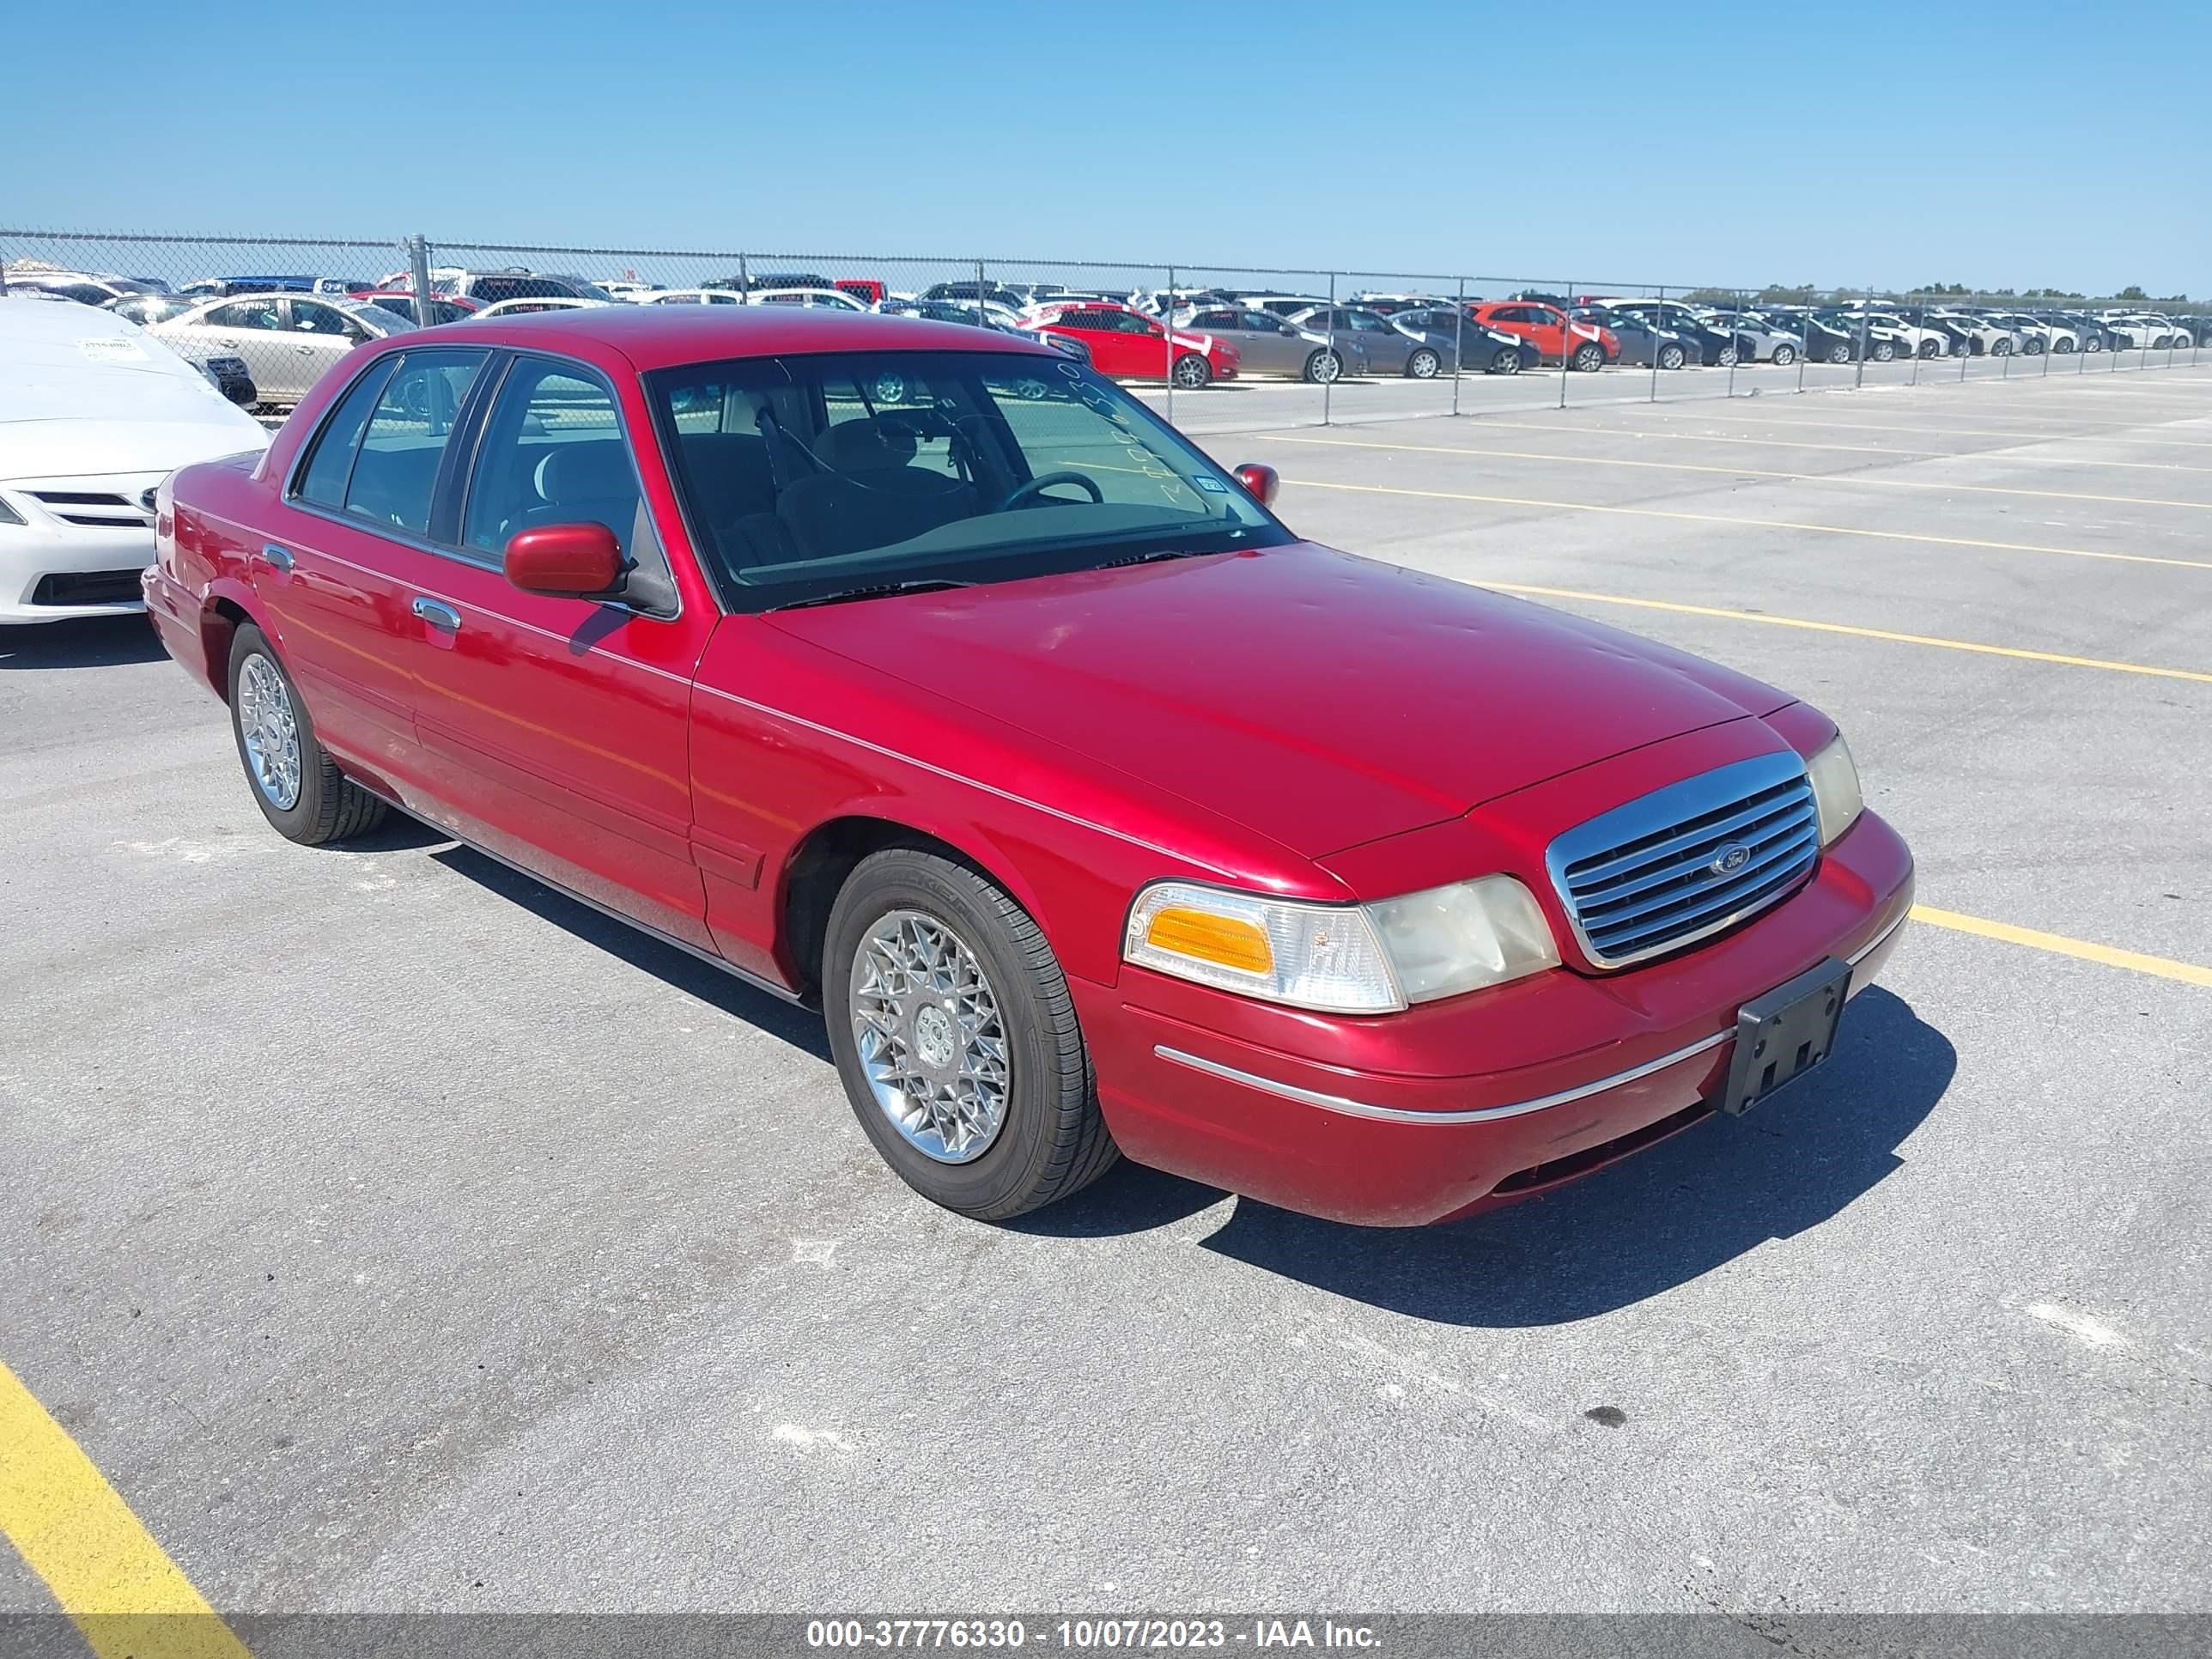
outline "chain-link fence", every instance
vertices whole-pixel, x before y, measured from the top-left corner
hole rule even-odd
[[[1510,416],[1562,407],[2152,370],[2197,362],[2212,339],[2212,307],[2142,297],[1678,285],[1563,278],[1133,262],[605,247],[457,241],[419,235],[376,240],[165,236],[0,230],[0,276],[7,286],[112,307],[148,326],[188,357],[243,366],[257,406],[275,413],[295,402],[330,364],[365,337],[477,317],[590,304],[778,304],[891,312],[1042,337],[1127,384],[1180,427],[1196,434],[1459,415]]]

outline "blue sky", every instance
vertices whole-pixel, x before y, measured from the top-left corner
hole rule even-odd
[[[0,224],[52,228],[447,237],[544,242],[1326,265],[1611,283],[1929,283],[2212,292],[2212,6],[2197,3],[2010,4],[1486,6],[1471,4],[1075,6],[532,0],[525,5],[335,6],[247,0],[214,8],[37,5],[12,21]]]

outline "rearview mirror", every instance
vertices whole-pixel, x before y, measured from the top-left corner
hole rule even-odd
[[[502,562],[504,574],[512,585],[526,592],[557,597],[590,597],[607,593],[620,583],[623,574],[622,552],[613,531],[596,521],[538,526],[516,532],[507,543]]]
[[[1264,507],[1271,507],[1276,499],[1279,487],[1279,477],[1276,469],[1262,464],[1247,463],[1235,467],[1235,476],[1241,485]]]

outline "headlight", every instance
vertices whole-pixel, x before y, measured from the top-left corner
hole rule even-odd
[[[1360,907],[1279,900],[1178,882],[1157,883],[1139,894],[1128,919],[1123,953],[1128,962],[1232,992],[1304,1007],[1344,1013],[1382,1013],[1510,980],[1559,963],[1556,944],[1535,900],[1519,881],[1495,875]]]
[[[1863,799],[1855,763],[1840,732],[1807,761],[1807,770],[1814,795],[1823,848],[1833,842],[1851,826],[1863,809]]]

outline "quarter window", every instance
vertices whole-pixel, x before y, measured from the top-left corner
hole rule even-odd
[[[611,396],[602,383],[569,365],[526,357],[517,361],[501,386],[487,423],[464,514],[462,541],[470,548],[496,559],[503,556],[507,539],[522,529],[556,524],[600,523],[613,532],[626,556],[629,553],[641,514],[640,486]]]
[[[362,438],[346,492],[345,511],[420,537],[428,534],[434,486],[446,449],[463,401],[485,357],[483,352],[448,349],[406,354],[385,385]]]

